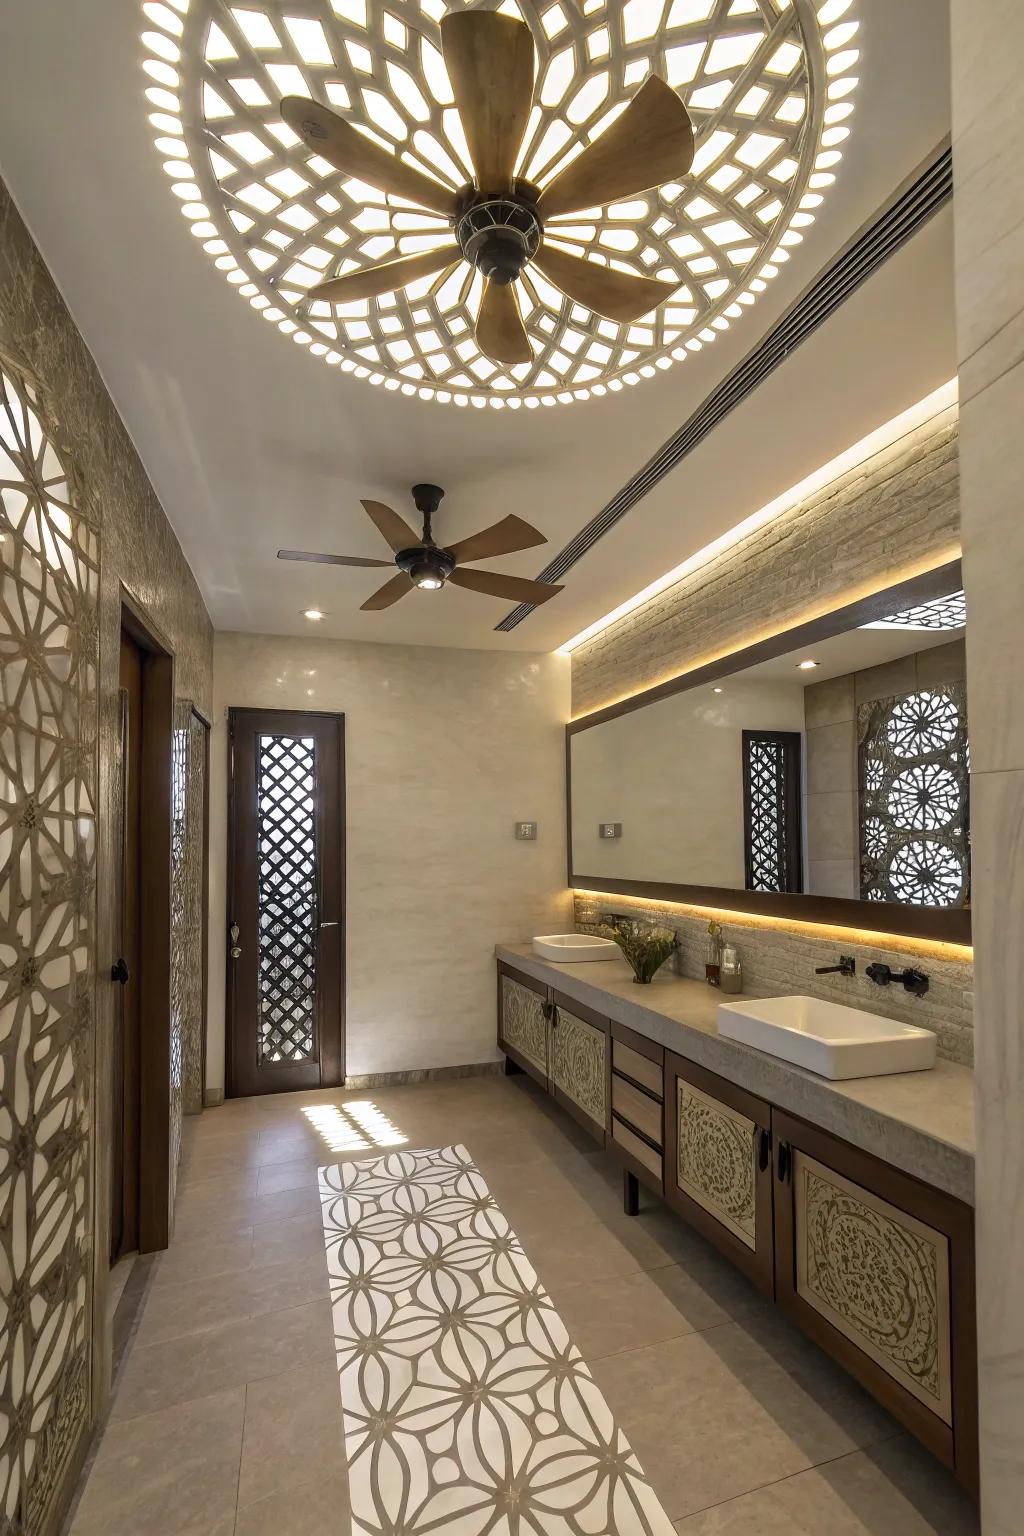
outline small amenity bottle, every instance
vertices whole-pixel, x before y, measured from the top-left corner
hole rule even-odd
[[[705,972],[707,984],[716,987],[720,985],[721,960],[722,954],[721,925],[713,919],[708,923],[705,959]]]
[[[720,971],[720,984],[722,992],[735,994],[742,992],[742,967],[738,952],[735,946],[730,943],[723,946]]]

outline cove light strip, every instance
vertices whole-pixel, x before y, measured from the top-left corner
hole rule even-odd
[[[844,473],[856,467],[956,403],[958,398],[957,379],[953,378],[913,405],[876,429],[751,515],[709,543],[639,592],[559,646],[555,654],[567,655],[694,571],[726,551]]]

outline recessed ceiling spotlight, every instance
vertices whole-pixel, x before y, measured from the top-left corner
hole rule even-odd
[[[799,670],[810,670],[819,666],[820,664],[817,660],[811,659],[805,659],[800,661],[797,665]]]
[[[303,616],[308,620],[312,622],[319,622],[325,617],[325,613],[317,608],[310,608],[303,611]]]
[[[720,694],[724,691],[722,687],[717,686],[712,690],[716,694]]]

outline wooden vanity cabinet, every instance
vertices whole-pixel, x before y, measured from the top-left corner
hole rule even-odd
[[[977,1372],[974,1279],[974,1220],[970,1207],[815,1127],[777,1109],[772,1112],[774,1156],[775,1273],[777,1302],[813,1341],[833,1356],[974,1492],[977,1488]]]
[[[544,1086],[561,1106],[603,1146],[608,1122],[608,1051],[609,1023],[606,1018],[524,974],[499,963],[498,974],[498,1046],[513,1063]]]
[[[498,968],[498,1046],[513,1063],[547,1088],[549,1084],[549,1028],[550,1000],[547,986],[522,973],[514,972],[500,962]]]
[[[549,1087],[556,1101],[603,1146],[608,1122],[608,1053],[609,1023],[607,1019],[579,1003],[555,991],[551,993],[549,1023]]]
[[[665,1052],[665,1165],[664,1188],[666,1201],[726,1255],[770,1298],[774,1293],[771,1133],[771,1106],[728,1081],[671,1052]]]
[[[611,1022],[610,1089],[610,1116],[607,1146],[628,1174],[661,1196],[663,1192],[664,1108],[664,1049],[617,1022]]]

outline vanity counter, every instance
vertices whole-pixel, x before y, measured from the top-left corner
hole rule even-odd
[[[626,961],[560,964],[539,959],[528,945],[496,945],[495,954],[500,961],[689,1060],[968,1204],[973,1204],[975,1143],[972,1070],[940,1059],[932,1070],[834,1082],[718,1034],[717,1006],[723,994],[701,982],[680,977],[664,968],[649,986],[636,986]]]

